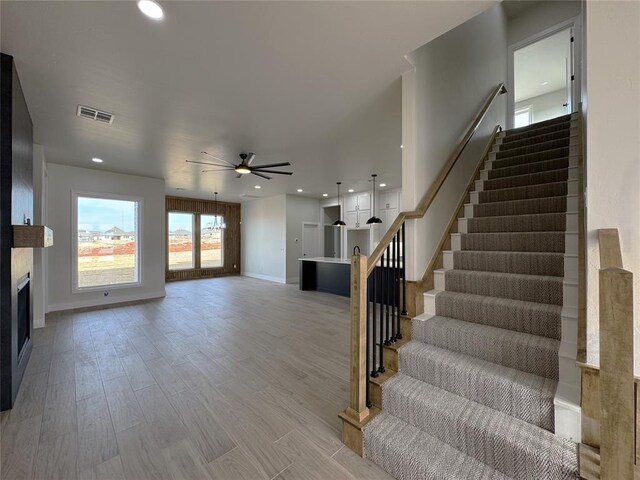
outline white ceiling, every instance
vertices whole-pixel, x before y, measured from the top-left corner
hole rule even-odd
[[[515,103],[547,93],[563,89],[566,85],[566,59],[570,58],[570,30],[567,29],[520,49],[514,51],[515,97]]]
[[[333,194],[338,179],[346,189],[366,190],[369,173],[379,173],[379,179],[391,186],[401,185],[401,73],[408,68],[404,55],[486,9],[494,1],[364,2],[161,2],[167,16],[163,22],[150,21],[139,12],[134,2],[24,2],[2,1],[1,18],[1,50],[14,56],[35,128],[35,141],[45,146],[47,161],[167,179],[167,192],[207,198],[217,189],[222,200],[239,201],[241,194],[268,196],[302,189],[309,195]],[[234,162],[241,151],[257,152],[255,164],[290,161],[295,175],[267,181],[251,175],[237,180],[233,173],[200,173],[201,167],[186,164],[184,159],[203,160],[202,149]],[[78,103],[116,114],[113,125],[100,124],[74,116]],[[105,159],[99,166],[89,160],[96,156]]]

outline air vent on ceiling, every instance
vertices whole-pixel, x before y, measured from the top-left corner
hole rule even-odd
[[[254,199],[260,198],[262,197],[248,194],[240,194],[239,197],[243,198]]]
[[[77,110],[77,116],[108,124],[112,124],[114,119],[114,115],[107,112],[102,111],[89,107],[81,105],[78,105]]]

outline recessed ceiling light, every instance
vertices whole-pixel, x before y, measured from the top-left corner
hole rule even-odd
[[[541,83],[541,86],[545,86],[549,84],[549,82],[547,81],[545,81]]]
[[[328,197],[328,194],[327,193],[323,193],[322,196],[324,197]]]
[[[259,185],[255,185],[254,188],[257,189],[261,189],[261,186]]]
[[[99,158],[95,157],[91,159],[93,160],[92,161],[96,163],[103,163],[103,160]]]
[[[303,189],[299,189],[301,188],[297,189],[297,192],[302,193],[303,191]]]
[[[353,193],[354,191],[354,189],[348,189],[349,194],[350,193]]]
[[[386,187],[386,183],[382,183],[378,185],[380,186],[378,187]]]
[[[162,8],[159,4],[152,0],[139,0],[137,3],[139,10],[148,17],[155,20],[160,20],[164,18],[164,13]]]

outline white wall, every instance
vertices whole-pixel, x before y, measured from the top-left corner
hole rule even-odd
[[[507,29],[507,37],[508,45],[512,45],[522,41],[540,32],[581,14],[582,1],[569,1],[555,0],[553,1],[541,1],[536,5],[523,11],[521,14],[509,19]]]
[[[415,125],[404,123],[403,128],[403,210],[413,210],[435,178],[488,96],[499,83],[506,82],[507,48],[507,34],[506,19],[501,5],[497,5],[416,50],[409,57],[415,68],[415,76],[403,75],[403,94],[415,104],[415,115],[410,110],[402,120],[410,123],[415,116]],[[464,152],[425,218],[411,222],[407,234],[409,251],[408,278],[415,279],[421,277],[449,220],[467,182],[476,166],[493,130],[498,123],[504,125],[506,115],[506,99],[500,95]],[[403,98],[403,107],[408,103]]]
[[[242,261],[242,275],[283,283],[286,283],[285,234],[286,236],[286,194],[272,197],[259,199],[243,203],[241,211],[241,227],[242,243],[241,247]]]
[[[624,266],[634,274],[635,359],[636,376],[640,373],[640,255],[640,112],[637,108],[640,102],[640,2],[608,1],[608,2],[586,2],[586,80],[588,104],[586,108],[586,212],[587,234],[587,288],[588,362],[598,362],[598,281],[599,253],[597,239],[597,228],[619,228]]]
[[[73,167],[48,163],[47,220],[54,233],[54,246],[48,249],[48,311],[109,304],[165,296],[165,187],[164,180],[106,172],[98,170]],[[110,293],[106,298],[102,291],[72,293],[72,191],[134,196],[143,198],[141,261],[141,271],[142,285],[133,287],[104,289]]]
[[[303,222],[316,223],[320,222],[320,200],[294,195],[286,195],[286,277],[287,283],[297,283],[299,280],[299,260],[302,256]],[[323,256],[322,245],[323,226],[321,224],[318,229],[318,256]]]
[[[44,327],[45,323],[46,301],[46,260],[48,249],[33,249],[33,322],[34,328],[39,328]],[[46,183],[46,165],[44,152],[44,148],[40,145],[34,143],[33,154],[33,185],[34,217],[32,220],[34,225],[47,225],[45,193]]]
[[[532,123],[538,122],[564,115],[567,113],[567,109],[562,105],[566,100],[565,90],[563,89],[552,92],[527,99],[517,103],[515,107],[517,109],[530,105],[532,106]]]

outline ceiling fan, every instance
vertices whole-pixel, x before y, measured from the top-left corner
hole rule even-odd
[[[187,163],[194,163],[219,167],[215,169],[205,169],[201,172],[217,172],[234,171],[238,174],[236,178],[239,178],[246,174],[252,174],[269,180],[272,178],[264,173],[286,175],[292,175],[294,172],[289,172],[274,170],[270,169],[292,165],[288,162],[285,162],[252,166],[252,164],[256,156],[255,153],[243,153],[239,154],[241,162],[237,165],[222,159],[203,151],[201,153],[213,158],[223,163],[215,163],[199,161],[186,160]]]

